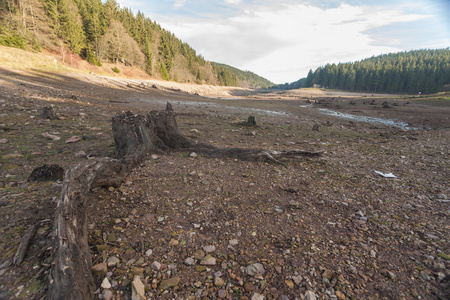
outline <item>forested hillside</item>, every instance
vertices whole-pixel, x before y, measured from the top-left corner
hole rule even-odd
[[[450,84],[450,48],[437,50],[421,50],[382,55],[351,63],[328,64],[324,67],[320,67],[314,71],[310,70],[307,77],[292,83],[279,86],[277,88],[292,89],[303,87],[310,87],[317,85],[328,88],[362,92],[401,93],[415,94],[420,92],[423,93],[434,93],[443,89],[446,85]]]
[[[231,67],[226,71],[231,73],[231,77],[240,79],[231,81],[224,79],[224,73],[207,61],[192,48],[155,22],[146,17],[139,11],[136,15],[128,8],[121,8],[115,0],[108,0],[103,3],[101,0],[6,0],[0,2],[0,44],[35,51],[40,51],[44,49],[60,55],[64,61],[74,53],[96,66],[106,62],[111,62],[117,65],[117,71],[120,72],[120,65],[132,65],[143,69],[149,74],[157,78],[182,82],[190,82],[227,85],[254,86],[260,82],[267,85],[265,80],[254,80],[252,76],[245,77],[241,76],[241,71]]]
[[[268,88],[274,85],[273,83],[266,79],[252,72],[248,71],[243,71],[228,65],[212,62],[213,69],[214,69],[216,74],[218,74],[218,78],[221,85],[228,86],[256,87]]]

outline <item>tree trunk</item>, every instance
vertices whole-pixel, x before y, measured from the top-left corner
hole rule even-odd
[[[93,299],[95,286],[91,269],[92,263],[88,243],[87,218],[87,195],[91,189],[100,186],[118,186],[128,173],[127,167],[117,160],[109,158],[103,158],[85,161],[69,169],[66,173],[61,196],[57,204],[54,227],[55,237],[55,257],[52,265],[50,283],[48,293],[48,299]]]

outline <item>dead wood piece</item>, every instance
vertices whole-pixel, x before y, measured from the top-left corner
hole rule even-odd
[[[51,105],[47,106],[44,106],[42,109],[42,111],[39,117],[43,119],[47,119],[54,120],[58,118],[56,113],[56,109],[55,106]]]
[[[64,169],[58,165],[53,164],[55,165],[44,165],[33,170],[28,179],[28,181],[46,181],[59,180],[63,180],[64,174]]]
[[[119,161],[109,158],[102,158],[85,161],[67,170],[63,184],[62,194],[57,204],[54,227],[55,235],[55,257],[50,274],[50,283],[48,293],[48,299],[93,299],[95,286],[93,276],[91,272],[92,261],[88,245],[87,214],[87,194],[93,188],[100,185],[112,186],[123,180],[127,174],[127,167],[122,165]]]
[[[23,261],[26,255],[26,253],[33,238],[35,234],[37,229],[37,225],[33,225],[29,227],[29,228],[25,233],[21,240],[18,248],[15,254],[13,259],[13,263],[16,265],[20,265]]]

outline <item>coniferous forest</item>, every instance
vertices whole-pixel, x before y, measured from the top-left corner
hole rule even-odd
[[[154,77],[182,82],[189,82],[251,87],[266,87],[274,84],[254,74],[251,76],[240,70],[222,65],[213,64],[206,60],[189,45],[183,42],[173,34],[139,12],[135,14],[128,8],[123,8],[114,0],[108,0],[104,2],[100,0],[7,0],[0,2],[0,45],[20,48],[35,51],[47,50],[59,54],[63,57],[72,54],[78,55],[87,61],[95,65],[100,65],[104,62],[131,65],[141,68]]]
[[[387,93],[401,93],[412,94],[421,93],[428,94],[438,92],[444,89],[446,85],[450,84],[450,48],[437,50],[420,50],[382,55],[351,63],[328,64],[323,67],[319,67],[314,71],[310,70],[306,78],[303,78],[290,84],[279,85],[275,88],[288,89],[292,89],[317,86],[333,89],[360,92]]]

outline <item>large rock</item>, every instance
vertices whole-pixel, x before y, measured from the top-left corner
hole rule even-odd
[[[265,270],[262,264],[258,263],[257,263],[249,265],[245,268],[245,272],[250,276],[263,275],[265,274]]]
[[[135,277],[132,283],[132,300],[146,300],[145,295],[145,287],[141,280],[139,276],[135,276]]]

